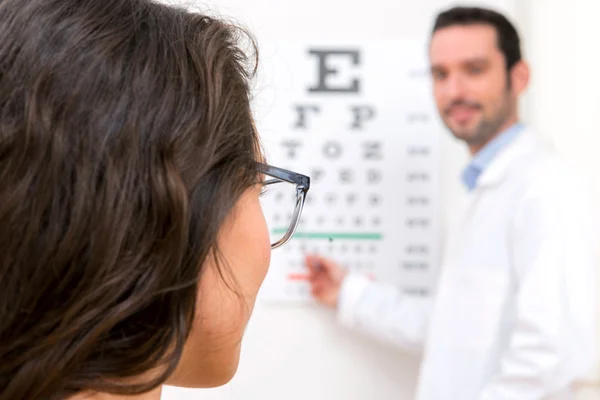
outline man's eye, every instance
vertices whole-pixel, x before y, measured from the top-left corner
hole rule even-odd
[[[439,71],[434,71],[432,74],[433,79],[438,80],[442,80],[446,78],[447,74],[443,72]]]

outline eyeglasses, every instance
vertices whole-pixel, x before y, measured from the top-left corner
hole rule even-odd
[[[270,233],[271,241],[271,248],[274,249],[282,246],[290,240],[296,231],[304,205],[306,195],[310,187],[310,178],[307,176],[269,165],[258,163],[258,170],[266,176],[263,186],[263,190],[261,194],[260,200]]]

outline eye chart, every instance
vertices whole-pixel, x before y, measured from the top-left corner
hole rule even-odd
[[[261,43],[261,67],[255,91],[255,117],[269,164],[311,176],[311,185],[299,226],[293,239],[283,247],[273,250],[270,270],[260,294],[260,298],[280,302],[312,302],[304,264],[304,254],[319,254],[329,257],[349,269],[363,273],[372,279],[390,282],[413,294],[428,296],[437,271],[440,242],[439,221],[440,135],[444,134],[433,101],[427,61],[427,44],[416,40],[331,41],[314,40]],[[279,213],[290,214],[289,202],[263,207],[268,222]]]

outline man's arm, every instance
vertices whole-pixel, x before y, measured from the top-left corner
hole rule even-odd
[[[508,239],[513,245],[512,254],[518,285],[516,321],[511,334],[509,345],[501,359],[501,369],[498,375],[484,387],[478,400],[541,400],[553,393],[566,389],[591,368],[595,359],[594,332],[596,296],[595,291],[597,260],[593,242],[598,239],[590,225],[593,220],[579,197],[565,186],[558,190],[533,192],[523,200],[515,215],[513,237]]]
[[[391,285],[372,282],[367,278],[359,274],[350,274],[332,260],[314,255],[306,256],[306,265],[308,269],[312,294],[321,303],[337,310],[338,318],[343,325],[353,328],[381,341],[393,344],[410,351],[416,351],[420,350],[425,340],[426,331],[432,305],[432,300],[403,294],[400,289]]]
[[[372,282],[364,276],[356,274],[350,274],[345,278],[341,288],[338,303],[338,318],[343,325],[353,328],[382,342],[389,343],[411,352],[417,352],[421,350],[425,341],[428,322],[432,307],[433,299],[403,294],[400,289],[392,285]]]

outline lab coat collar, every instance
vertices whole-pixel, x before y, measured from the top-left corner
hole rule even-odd
[[[526,128],[492,160],[487,169],[485,169],[477,183],[476,188],[485,188],[497,185],[502,181],[511,167],[513,162],[525,155],[532,153],[538,148],[538,142],[533,132]]]

